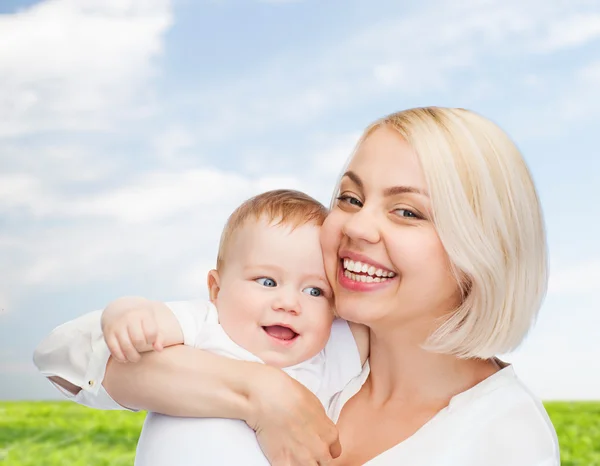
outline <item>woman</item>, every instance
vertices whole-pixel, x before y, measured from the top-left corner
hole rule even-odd
[[[361,375],[332,399],[329,411],[340,437],[309,392],[275,368],[228,360],[183,346],[147,355],[137,364],[109,363],[103,384],[109,394],[124,406],[174,415],[244,419],[254,429],[271,464],[408,465],[474,465],[553,466],[560,464],[556,434],[541,403],[522,385],[510,366],[493,357],[514,349],[527,334],[541,305],[547,282],[546,244],[541,212],[533,182],[519,151],[503,131],[483,117],[462,109],[424,108],[399,112],[374,123],[365,131],[336,190],[332,210],[322,229],[322,244],[328,277],[334,290],[337,312],[342,318],[370,327],[370,358]],[[361,273],[372,266],[392,273],[385,282],[369,281]],[[66,377],[55,379],[64,385]],[[61,375],[45,370],[46,375]]]

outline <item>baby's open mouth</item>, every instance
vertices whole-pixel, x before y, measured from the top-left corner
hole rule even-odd
[[[295,331],[288,327],[281,325],[272,325],[268,326],[264,326],[262,327],[265,332],[272,337],[280,340],[289,341],[294,339],[299,336]]]

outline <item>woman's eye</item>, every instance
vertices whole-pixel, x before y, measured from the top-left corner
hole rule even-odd
[[[315,297],[319,297],[324,295],[324,293],[322,289],[315,287],[308,287],[303,290],[304,294],[305,293]]]
[[[255,281],[261,285],[262,285],[266,287],[275,287],[278,285],[277,284],[273,279],[266,277],[262,277],[255,280]]]
[[[418,215],[411,211],[407,209],[396,209],[394,212],[399,216],[405,218],[419,218]]]
[[[358,199],[352,196],[346,195],[339,195],[337,199],[339,202],[348,204],[359,207],[362,207],[362,202]]]

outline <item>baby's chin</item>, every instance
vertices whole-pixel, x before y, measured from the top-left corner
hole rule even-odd
[[[317,348],[291,348],[288,350],[283,350],[278,352],[272,351],[267,351],[263,354],[258,356],[265,364],[282,369],[294,366],[309,360],[318,354],[323,348],[315,349]]]

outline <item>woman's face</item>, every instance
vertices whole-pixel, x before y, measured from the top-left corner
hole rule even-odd
[[[432,222],[431,205],[424,176],[416,155],[407,142],[393,129],[381,127],[373,131],[359,147],[341,181],[339,197],[322,229],[321,238],[327,275],[332,285],[338,314],[347,320],[375,327],[387,328],[394,323],[410,323],[431,331],[435,319],[454,309],[460,302],[460,292],[451,270],[450,262]]]

